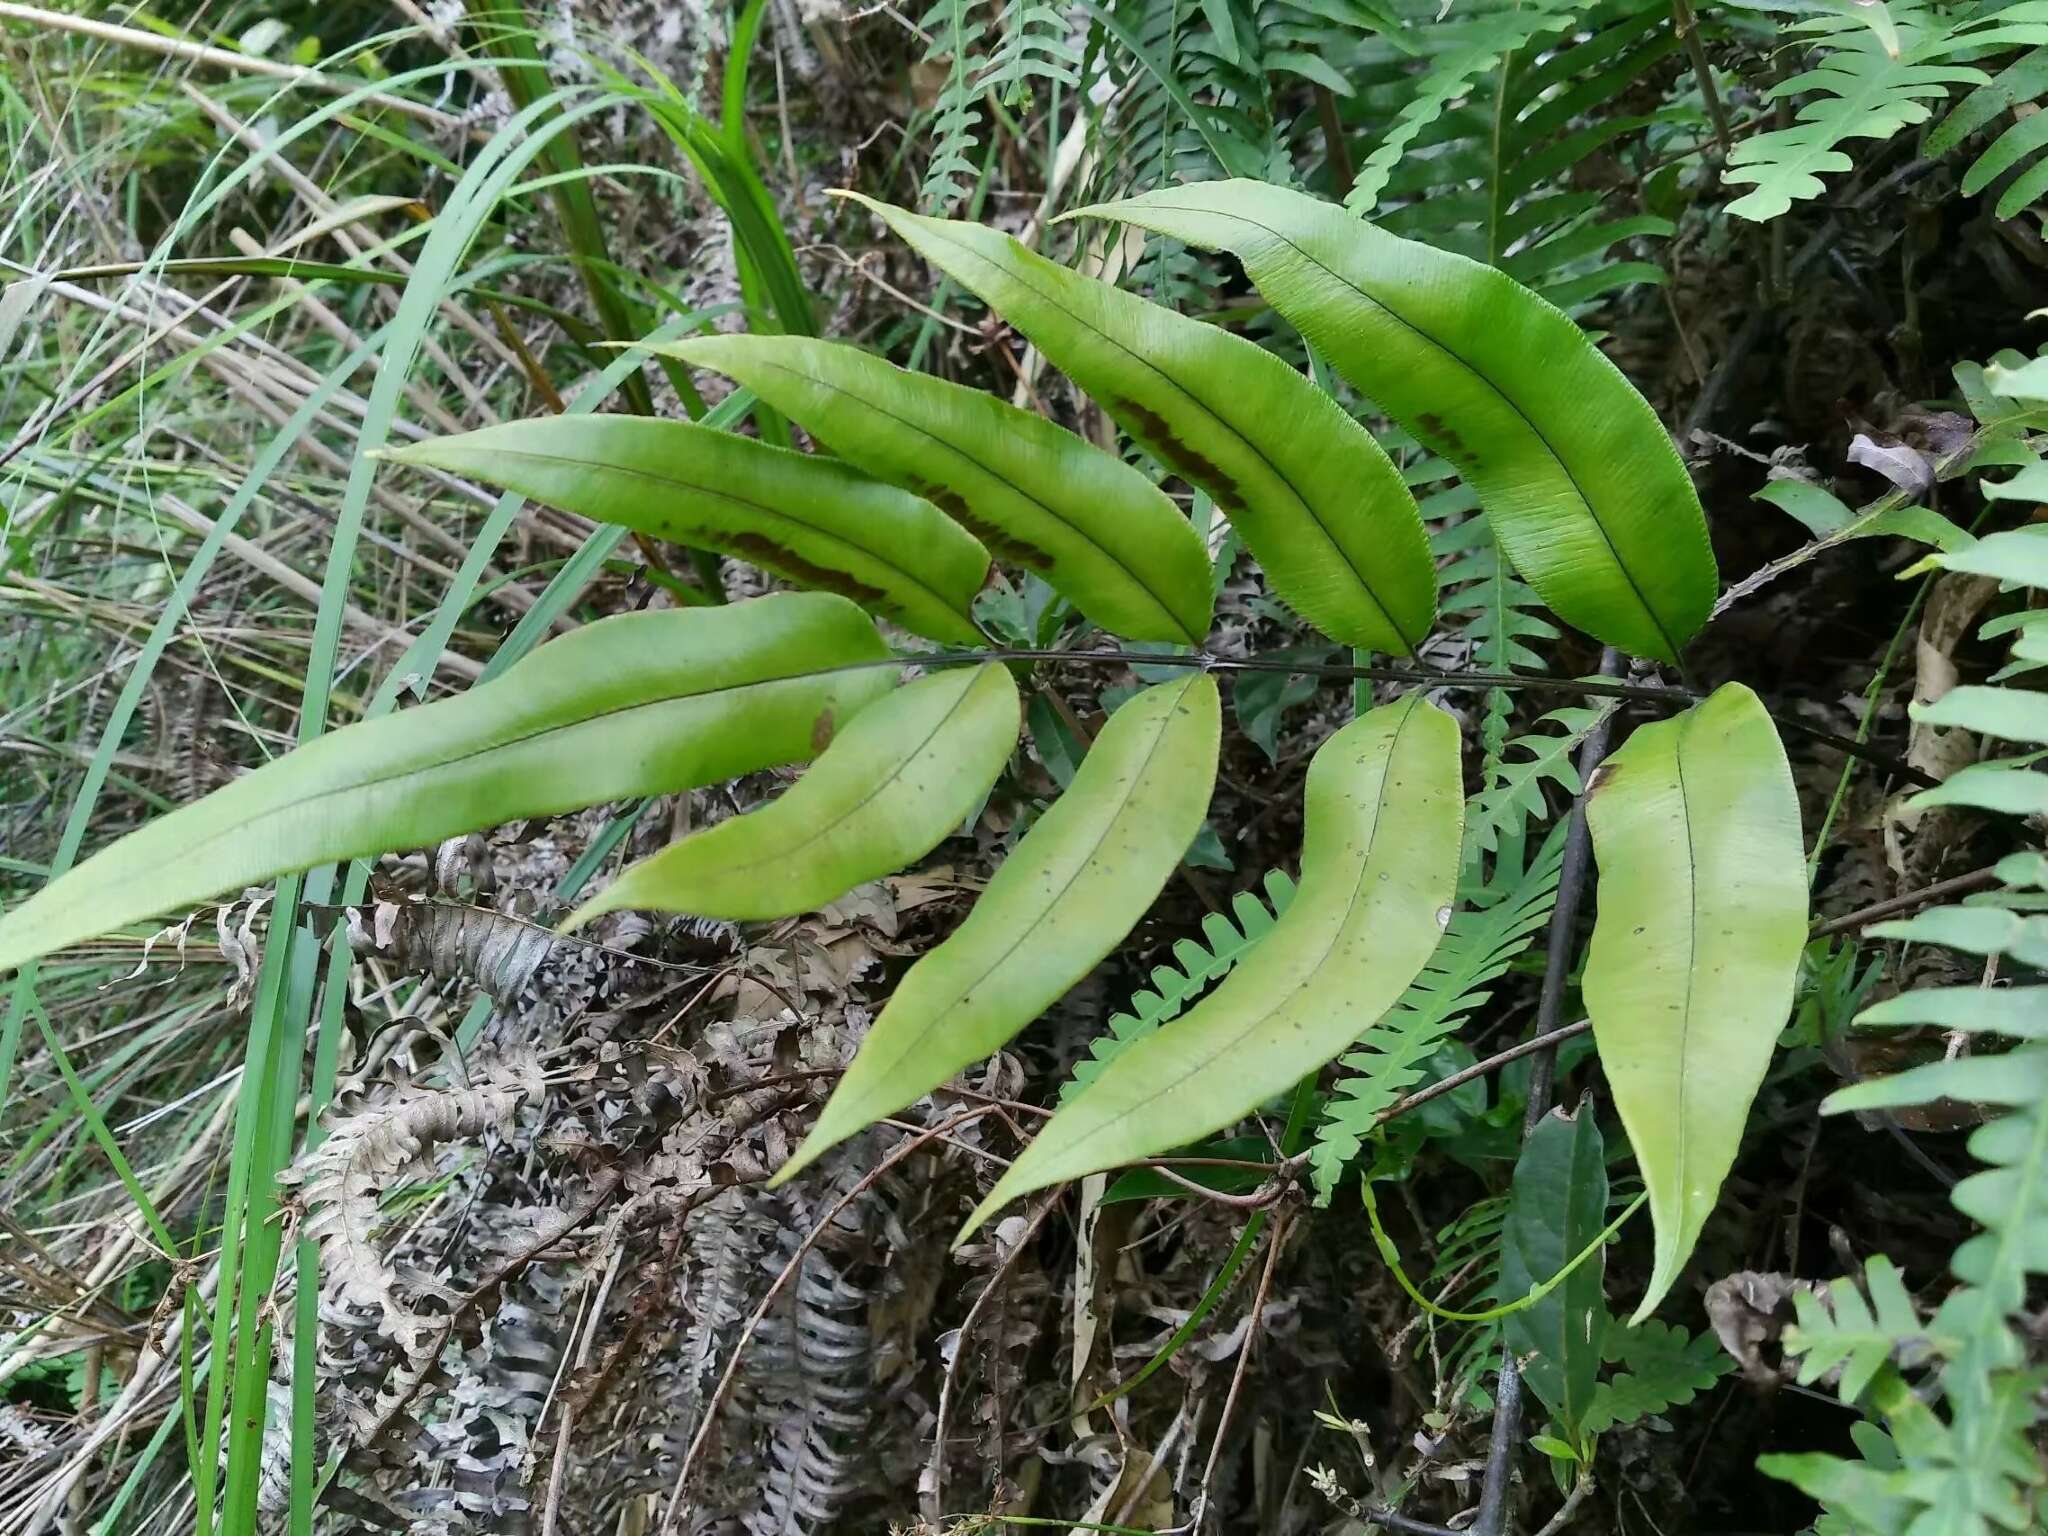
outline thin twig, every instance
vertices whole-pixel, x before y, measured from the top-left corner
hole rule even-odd
[[[1374,1123],[1379,1124],[1405,1113],[1525,1056],[1539,1052],[1554,1052],[1556,1046],[1590,1030],[1591,1020],[1582,1020],[1525,1040],[1467,1068],[1463,1069],[1401,1099],[1375,1116]]]
[[[1266,1260],[1247,1320],[1245,1340],[1240,1347],[1230,1386],[1215,1430],[1211,1449],[1190,1515],[1189,1529],[1193,1536],[1198,1536],[1204,1523],[1210,1492],[1238,1400],[1258,1338],[1261,1322],[1282,1246],[1288,1233],[1289,1221],[1284,1212],[1275,1218]]]
[[[1030,1217],[1026,1228],[1000,1262],[955,1335],[954,1354],[943,1377],[935,1417],[933,1453],[929,1467],[929,1494],[925,1497],[929,1513],[942,1509],[947,1441],[947,1424],[955,1381],[966,1355],[966,1344],[984,1311],[1006,1280],[1018,1257],[1026,1251],[1033,1236],[1059,1203],[1064,1191],[1054,1190]]]
[[[1818,938],[1856,929],[1868,923],[1918,909],[1936,901],[1976,891],[1997,883],[1996,867],[1986,867],[1878,902],[1836,918],[1816,924],[1810,929],[1809,938]]]

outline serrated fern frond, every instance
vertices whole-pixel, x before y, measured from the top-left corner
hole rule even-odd
[[[1712,1333],[1689,1335],[1684,1329],[1653,1320],[1631,1327],[1610,1320],[1602,1348],[1607,1362],[1624,1368],[1596,1387],[1581,1428],[1588,1435],[1634,1424],[1686,1404],[1735,1366]]]
[[[1309,1160],[1319,1200],[1327,1202],[1347,1164],[1356,1157],[1380,1115],[1420,1080],[1424,1065],[1446,1036],[1491,998],[1491,988],[1548,919],[1555,900],[1564,847],[1564,828],[1555,828],[1525,868],[1513,874],[1505,894],[1485,907],[1464,907],[1454,913],[1435,953],[1401,999],[1360,1037],[1358,1048],[1340,1059],[1354,1075],[1340,1081],[1316,1133]]]
[[[932,146],[920,197],[928,211],[947,212],[965,198],[979,172],[970,155],[979,143],[978,83],[990,65],[980,49],[988,29],[979,12],[979,0],[936,0],[921,20],[932,40],[925,56],[926,62],[945,61],[948,73],[932,112]]]
[[[1893,1469],[1818,1455],[1766,1457],[1758,1465],[1822,1499],[1850,1528],[1875,1532],[1974,1536],[2036,1528],[2045,1477],[2030,1440],[2042,1418],[2039,1395],[2048,1375],[2030,1364],[2014,1319],[2025,1317],[2030,1285],[2048,1269],[2048,1051],[2048,987],[1946,987],[1910,992],[1867,1009],[1856,1022],[1865,1026],[1934,1026],[1978,1037],[1977,1050],[1838,1090],[1823,1106],[1828,1112],[1881,1110],[1947,1099],[2005,1109],[1970,1135],[1969,1152],[1983,1167],[1954,1186],[1951,1202],[1982,1229],[1954,1251],[1950,1268],[1957,1283],[1924,1331],[1942,1361],[1935,1403],[1885,1369],[1900,1341],[1919,1326],[1887,1260],[1871,1260],[1871,1309],[1846,1285],[1838,1286],[1831,1312],[1809,1301],[1787,1346],[1806,1357],[1802,1378],[1840,1362],[1845,1397],[1865,1390],[1891,1429],[1901,1464]],[[1868,930],[1875,937],[1944,945],[2037,970],[2048,967],[2048,918],[2033,915],[2048,878],[2048,859],[2037,852],[2012,855],[1997,867],[2007,885],[1973,904],[1933,909]],[[1913,707],[1916,718],[2038,748],[2048,736],[2036,692],[1985,685],[1958,689],[1934,705]],[[1915,802],[1995,806],[2035,795],[2048,804],[2048,779],[2026,759],[1966,769]],[[1935,564],[2048,588],[2041,534],[2014,530],[1932,557]],[[1991,1036],[2021,1042],[2001,1054]]]
[[[1473,665],[1482,670],[1498,672],[1544,671],[1547,664],[1531,643],[1557,639],[1560,632],[1542,614],[1539,596],[1513,572],[1482,512],[1432,535],[1432,549],[1440,558],[1449,557],[1439,576],[1446,593],[1439,605],[1446,621],[1463,619],[1463,633],[1472,648]],[[1513,700],[1505,689],[1493,689],[1486,696],[1480,730],[1489,774],[1505,749]]]
[[[1606,200],[1596,191],[1568,189],[1573,166],[1656,123],[1688,115],[1675,106],[1647,116],[1621,106],[1629,91],[1678,47],[1666,9],[1647,0],[1544,0],[1535,4],[1461,6],[1449,20],[1412,22],[1407,35],[1422,39],[1424,70],[1395,88],[1391,127],[1362,166],[1346,205],[1397,232],[1498,266],[1563,308],[1583,307],[1630,283],[1663,280],[1661,268],[1621,251],[1625,243],[1672,233],[1669,221],[1641,213],[1609,218]],[[1386,93],[1367,92],[1376,104]]]
[[[1182,939],[1173,946],[1173,964],[1154,968],[1151,988],[1134,992],[1129,1010],[1111,1015],[1108,1033],[1093,1040],[1088,1058],[1077,1063],[1072,1078],[1063,1088],[1059,1099],[1063,1105],[1083,1091],[1118,1054],[1180,1013],[1235,966],[1252,947],[1270,931],[1295,894],[1295,881],[1278,868],[1264,876],[1265,901],[1252,891],[1239,892],[1233,900],[1231,916],[1212,912],[1202,924],[1202,941]]]
[[[1487,784],[1469,803],[1466,825],[1468,859],[1478,852],[1494,853],[1503,837],[1520,836],[1531,819],[1546,815],[1545,785],[1554,784],[1566,795],[1576,797],[1583,788],[1573,757],[1587,736],[1618,709],[1618,701],[1607,700],[1592,706],[1568,706],[1543,715],[1529,732],[1508,741],[1486,770]]]
[[[1785,1331],[1784,1344],[1787,1355],[1799,1358],[1798,1382],[1809,1386],[1839,1369],[1838,1394],[1845,1403],[1859,1400],[1882,1368],[1896,1359],[1910,1365],[1927,1343],[1926,1331],[1896,1268],[1888,1258],[1878,1254],[1867,1261],[1863,1287],[1852,1277],[1842,1277],[1824,1289],[1803,1291],[1794,1296],[1796,1322]]]
[[[1794,202],[1818,198],[1826,190],[1821,175],[1851,170],[1852,160],[1839,146],[1854,138],[1888,140],[1903,129],[1926,121],[1955,85],[1994,86],[1993,78],[1977,65],[1951,62],[1960,54],[1984,57],[2011,46],[2041,44],[2048,8],[2029,0],[1999,11],[1986,6],[1946,15],[1916,0],[1898,0],[1886,8],[1890,26],[1881,30],[1850,11],[1811,18],[1788,29],[1826,40],[1829,47],[1813,68],[1773,87],[1766,100],[1808,96],[1793,125],[1756,134],[1736,145],[1723,179],[1754,188],[1728,205],[1728,212],[1759,222],[1781,216]],[[1957,141],[2001,110],[1995,94],[1980,100],[1975,92],[1958,111]],[[1978,181],[1984,185],[2040,144],[2038,129],[2016,140]],[[2023,73],[2009,84],[2016,87],[2030,77]]]

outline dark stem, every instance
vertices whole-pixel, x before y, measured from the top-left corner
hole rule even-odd
[[[879,666],[952,666],[1011,661],[1038,661],[1100,666],[1151,666],[1220,672],[1312,676],[1328,680],[1385,682],[1455,690],[1516,690],[1614,698],[1687,709],[1706,696],[1694,688],[1628,683],[1609,677],[1571,679],[1476,671],[1446,672],[1428,668],[1360,666],[1306,663],[1262,658],[1224,659],[1201,653],[1147,653],[1120,649],[1064,650],[993,648],[974,651],[924,653],[851,664],[848,670]],[[1779,729],[1824,744],[1926,789],[1939,782],[1910,763],[1850,738],[1794,718],[1771,716]]]
[[[1591,840],[1586,818],[1586,800],[1608,747],[1610,716],[1589,732],[1576,761],[1581,783],[1587,787],[1574,803],[1548,936],[1545,969],[1534,1033],[1539,1040],[1556,1035],[1573,954],[1577,920],[1591,860]],[[1495,1394],[1495,1410],[1478,1514],[1471,1528],[1473,1536],[1504,1536],[1507,1514],[1507,1497],[1515,1451],[1521,1438],[1522,1388],[1518,1362],[1511,1348],[1505,1348]],[[1557,1042],[1552,1038],[1535,1052],[1524,1119],[1524,1138],[1550,1109]],[[1618,651],[1610,646],[1602,654],[1601,673],[1612,676],[1623,665]]]

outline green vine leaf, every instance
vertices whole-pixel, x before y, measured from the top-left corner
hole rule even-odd
[[[1582,988],[1604,1071],[1648,1188],[1655,1231],[1654,1272],[1633,1321],[1647,1317],[1674,1283],[1714,1205],[1791,1004],[1808,918],[1798,803],[1789,767],[1771,718],[1751,690],[1730,683],[1681,716],[1639,728],[1596,774],[1586,809],[1600,870],[1599,907]]]

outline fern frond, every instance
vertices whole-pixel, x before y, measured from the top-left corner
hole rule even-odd
[[[1466,825],[1469,859],[1473,852],[1495,853],[1503,836],[1520,836],[1530,819],[1546,816],[1545,785],[1554,784],[1566,795],[1576,797],[1583,788],[1573,757],[1587,736],[1618,709],[1618,701],[1607,700],[1596,705],[1564,707],[1542,716],[1530,732],[1508,741],[1486,773],[1490,781],[1469,803]],[[1510,758],[1508,752],[1526,752]],[[1540,728],[1555,725],[1555,732]]]
[[[1656,264],[1628,257],[1624,244],[1673,232],[1669,221],[1644,214],[1613,218],[1596,191],[1560,191],[1575,164],[1657,122],[1690,116],[1690,109],[1670,107],[1649,116],[1619,110],[1618,102],[1677,47],[1666,9],[1646,0],[1549,0],[1535,5],[1459,7],[1458,20],[1411,25],[1410,32],[1425,39],[1429,62],[1399,98],[1391,129],[1361,169],[1347,205],[1393,230],[1500,267],[1564,308],[1582,307],[1629,283],[1663,280]]]
[[[1759,222],[1781,216],[1795,202],[1819,197],[1826,190],[1820,175],[1850,170],[1853,161],[1839,147],[1852,138],[1888,140],[1906,127],[1925,122],[1954,85],[1994,86],[1993,78],[1976,65],[1951,62],[1958,54],[1987,55],[2018,44],[2041,44],[2048,8],[2028,0],[2000,11],[1987,8],[1946,16],[1915,0],[1898,0],[1887,8],[1893,31],[1889,37],[1854,14],[1827,14],[1797,24],[1788,30],[1826,39],[1831,46],[1813,68],[1772,88],[1768,101],[1810,94],[1792,126],[1754,135],[1735,146],[1724,179],[1754,188],[1728,205],[1728,212]],[[1976,181],[1980,187],[2042,145],[2036,128],[2011,143]],[[2000,111],[1996,91],[1988,98],[1974,93],[1959,110],[1955,140]],[[2032,75],[2024,71],[2007,83],[2010,90],[2024,84]]]
[[[1542,615],[1539,596],[1512,571],[1482,512],[1433,535],[1432,549],[1440,558],[1449,557],[1439,576],[1447,595],[1440,600],[1440,610],[1446,620],[1464,619],[1463,632],[1472,647],[1472,661],[1479,669],[1498,672],[1543,671],[1547,665],[1532,643],[1557,639],[1560,632]],[[1481,731],[1488,777],[1505,749],[1513,698],[1503,689],[1493,689],[1486,696]]]
[[[1930,132],[1923,149],[1930,158],[1945,155],[2013,110],[2029,106],[2048,93],[2048,47],[2038,47],[2022,55],[1969,94]],[[2048,157],[2036,158],[2048,143],[2048,124],[2037,109],[2008,123],[1965,172],[1961,191],[1971,196],[2030,160],[2032,164],[2002,189],[1994,210],[1999,219],[2013,218],[2048,191]]]
[[[1212,912],[1202,924],[1202,942],[1184,938],[1173,946],[1173,964],[1159,966],[1152,972],[1152,988],[1134,992],[1129,1010],[1111,1015],[1108,1032],[1091,1042],[1089,1057],[1076,1064],[1072,1078],[1061,1090],[1060,1103],[1065,1105],[1086,1088],[1117,1055],[1179,1014],[1232,968],[1273,926],[1295,895],[1295,881],[1277,868],[1264,876],[1265,901],[1252,891],[1238,892],[1232,903],[1232,916]]]
[[[1735,1366],[1712,1333],[1689,1335],[1684,1329],[1652,1320],[1631,1328],[1611,1320],[1602,1349],[1608,1362],[1625,1368],[1597,1386],[1581,1428],[1588,1435],[1637,1423],[1687,1404]]]
[[[991,92],[1013,106],[1028,101],[1032,80],[1050,81],[1071,88],[1078,87],[1082,54],[1061,11],[1046,0],[1017,0],[1005,8],[1002,20],[1002,39],[976,84],[978,90]]]
[[[925,56],[927,62],[945,60],[948,74],[932,113],[932,147],[920,196],[928,211],[947,212],[966,197],[979,173],[970,155],[979,143],[978,83],[989,69],[989,60],[979,51],[988,29],[979,12],[979,0],[936,0],[921,21],[932,40]]]
[[[1400,1000],[1360,1037],[1358,1049],[1340,1059],[1355,1075],[1340,1081],[1318,1127],[1310,1161],[1319,1201],[1327,1202],[1347,1164],[1356,1157],[1380,1115],[1421,1079],[1424,1064],[1448,1034],[1491,998],[1491,988],[1548,919],[1555,900],[1564,847],[1564,827],[1556,827],[1525,868],[1515,873],[1504,895],[1483,908],[1465,907],[1454,913],[1434,955]]]
[[[1950,1267],[1957,1282],[1924,1331],[1940,1358],[1938,1411],[1885,1366],[1919,1324],[1887,1261],[1873,1258],[1868,1268],[1873,1310],[1846,1284],[1837,1286],[1831,1312],[1809,1299],[1787,1347],[1804,1355],[1803,1380],[1839,1361],[1845,1397],[1865,1390],[1889,1424],[1902,1465],[1888,1468],[1813,1455],[1763,1458],[1759,1467],[1820,1497],[1854,1529],[1973,1536],[2033,1528],[2045,1478],[2031,1443],[2048,1374],[2030,1365],[2014,1320],[2025,1315],[2030,1284],[2048,1268],[2048,1024],[2039,1005],[2048,989],[1948,988],[1905,994],[1865,1011],[1859,1025],[1936,1025],[1981,1036],[2002,1035],[2022,1042],[2003,1054],[1989,1047],[1839,1090],[1823,1106],[1830,1112],[1894,1108],[1946,1099],[1997,1106],[2009,1112],[1977,1128],[1967,1146],[1983,1167],[1953,1187],[1951,1202],[1982,1229],[1956,1249]],[[2029,915],[2037,886],[2048,871],[2039,853],[2015,855],[1999,867],[2012,884],[1975,904],[1933,909],[1868,930],[1875,937],[1944,945],[2037,969],[2048,964],[2048,919]],[[1935,706],[1915,706],[1915,717],[2032,745],[2048,734],[2035,693],[1986,685],[1957,690]],[[2032,534],[2004,533],[1934,557],[1935,563],[2048,587],[2048,566],[2033,561]],[[2008,801],[2032,778],[2048,793],[2048,778],[2021,762],[1978,766],[1975,788],[1957,790],[1962,774],[1916,800],[1974,804]]]
[[[1799,1358],[1798,1382],[1808,1386],[1839,1369],[1838,1396],[1851,1404],[1861,1398],[1882,1368],[1898,1357],[1901,1364],[1916,1363],[1912,1357],[1924,1351],[1928,1336],[1892,1261],[1880,1254],[1867,1261],[1864,1284],[1869,1294],[1851,1276],[1839,1279],[1823,1290],[1802,1291],[1793,1296],[1797,1322],[1785,1331],[1785,1353]]]

